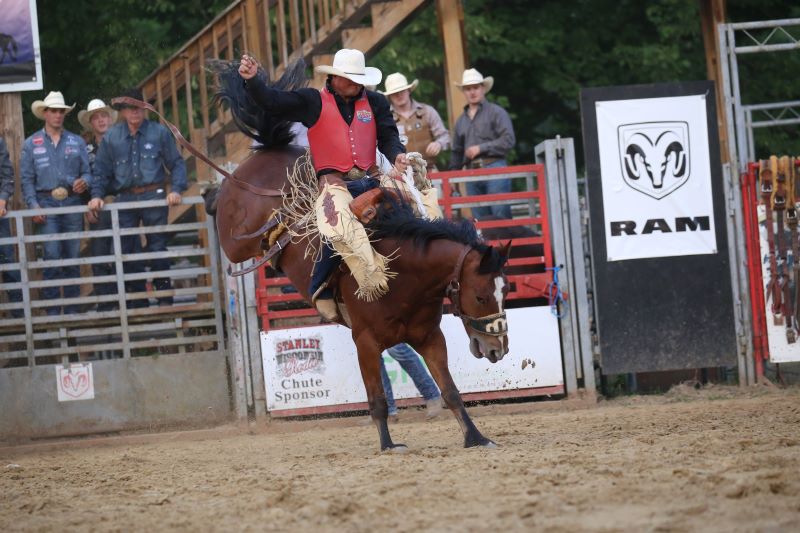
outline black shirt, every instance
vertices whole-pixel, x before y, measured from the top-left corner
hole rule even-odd
[[[255,77],[245,81],[246,90],[256,102],[279,119],[299,122],[309,128],[315,124],[321,115],[322,102],[319,90],[308,88],[303,88],[291,91],[283,91],[268,87],[261,78]],[[371,91],[366,91],[367,99],[376,119],[377,147],[393,164],[398,154],[405,153],[405,148],[401,143],[396,125],[391,113],[387,99],[381,94]],[[328,80],[326,87],[333,94],[339,110],[346,123],[351,125],[355,112],[355,101],[361,97],[361,93],[347,102],[333,90]],[[324,168],[319,174],[326,173]]]

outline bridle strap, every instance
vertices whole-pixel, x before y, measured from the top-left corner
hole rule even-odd
[[[466,257],[471,250],[470,246],[464,246],[457,260],[446,290],[446,294],[453,304],[455,316],[461,317],[462,315],[460,300],[460,279],[463,266]]]

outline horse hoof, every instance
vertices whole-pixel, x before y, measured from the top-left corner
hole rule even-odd
[[[498,448],[498,445],[494,442],[490,440],[489,441],[488,438],[486,443],[480,445],[480,447],[491,449]]]
[[[409,449],[406,445],[402,444],[397,444],[382,450],[382,453],[403,454],[408,453]]]

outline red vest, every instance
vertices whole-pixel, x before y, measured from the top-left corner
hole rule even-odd
[[[345,173],[355,167],[365,170],[376,163],[376,148],[377,132],[374,114],[369,104],[365,90],[355,104],[355,115],[350,126],[346,122],[340,112],[333,95],[324,87],[320,92],[322,104],[321,114],[317,121],[308,131],[308,137],[314,168],[318,172],[323,169],[334,169]]]

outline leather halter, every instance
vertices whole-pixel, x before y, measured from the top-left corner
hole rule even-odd
[[[472,249],[470,246],[464,246],[455,265],[450,281],[445,290],[446,296],[452,301],[454,308],[454,315],[460,318],[466,327],[480,334],[498,337],[507,335],[508,330],[506,315],[505,311],[476,318],[464,313],[461,306],[460,295],[461,284],[460,283],[461,274],[466,257]]]

